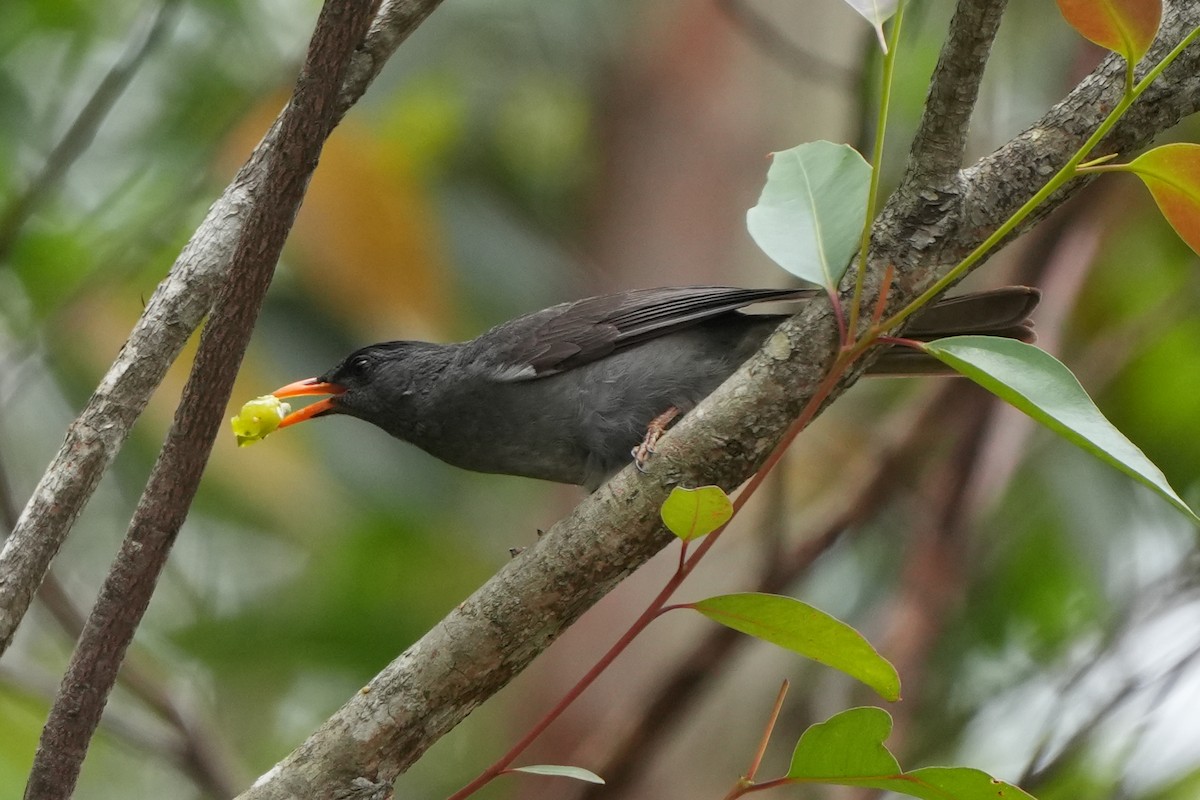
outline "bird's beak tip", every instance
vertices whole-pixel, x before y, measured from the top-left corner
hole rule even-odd
[[[307,378],[286,385],[275,390],[271,394],[278,398],[321,395],[334,395],[341,394],[346,391],[346,387],[339,384],[323,381],[319,378]]]
[[[308,378],[288,384],[270,393],[278,398],[323,395],[327,396],[310,405],[287,414],[280,422],[278,427],[283,428],[312,418],[334,410],[333,397],[346,392],[346,386],[324,381],[318,378]]]

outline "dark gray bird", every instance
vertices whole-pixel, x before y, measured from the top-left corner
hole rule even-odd
[[[378,343],[355,351],[323,375],[290,384],[272,393],[279,398],[325,394],[326,398],[286,416],[280,427],[317,417],[342,414],[363,419],[453,465],[482,472],[510,474],[585,486],[591,491],[628,463],[656,417],[663,424],[675,413],[687,413],[753,354],[786,316],[742,313],[738,309],[761,302],[808,299],[821,292],[809,289],[747,289],[713,286],[633,290],[556,305],[500,324],[471,341],[450,344],[404,341]],[[943,299],[913,320],[905,335],[921,340],[972,332],[1033,340],[1029,314],[1041,296],[1035,288],[1011,287]],[[914,351],[893,347],[871,368],[874,374],[938,373],[941,364]]]

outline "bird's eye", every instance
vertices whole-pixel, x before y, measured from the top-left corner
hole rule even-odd
[[[365,356],[357,356],[351,360],[348,366],[350,372],[356,376],[363,376],[367,374],[370,366],[370,359]]]

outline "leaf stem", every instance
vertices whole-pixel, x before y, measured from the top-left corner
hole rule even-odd
[[[893,17],[882,67],[880,100],[877,115],[876,133],[872,152],[871,173],[866,211],[859,249],[853,298],[850,306],[849,325],[850,335],[854,335],[857,328],[864,287],[871,233],[878,201],[880,174],[883,158],[886,127],[891,98],[896,57],[904,7],[904,3],[900,2]]]
[[[1118,153],[1111,153],[1104,156],[1081,163],[1077,168],[1077,173],[1109,162],[1121,155]]]
[[[1120,172],[1132,172],[1128,163],[1112,164],[1101,164],[1093,163],[1089,165],[1082,165],[1076,168],[1076,172],[1080,174],[1098,174]]]
[[[886,308],[886,302],[890,292],[895,272],[893,264],[889,263],[886,268],[871,320],[871,325],[872,329],[877,329],[881,318]]]
[[[850,342],[850,331],[847,326],[843,305],[836,288],[831,286],[827,288],[827,295],[834,313],[838,328],[839,342],[839,346],[844,349],[848,347]]]
[[[667,601],[691,570],[679,569],[667,582],[663,588],[642,613],[610,648],[566,694],[517,742],[502,756],[469,783],[450,796],[447,800],[461,800],[473,794],[496,777],[506,771],[521,753],[581,695],[633,641],[641,632],[665,610]]]
[[[772,734],[782,709],[783,703],[790,685],[789,681],[785,679],[782,683],[773,707],[766,724],[761,740],[744,777],[746,781],[753,782],[758,769],[764,757]]]

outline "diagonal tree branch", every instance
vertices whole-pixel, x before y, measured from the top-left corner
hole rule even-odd
[[[349,68],[337,101],[337,121],[341,120],[347,110],[355,104],[378,75],[392,54],[433,11],[442,0],[382,0],[375,19],[362,44],[357,50]]]
[[[199,344],[196,359],[172,425],[130,525],[129,531],[80,637],[39,742],[25,796],[31,800],[70,798],[89,744],[126,651],[149,602],[178,531],[183,524],[223,418],[235,378],[276,265],[325,141],[337,123],[336,97],[353,50],[362,39],[375,11],[376,0],[328,0],[321,12],[296,89],[276,125],[279,146],[268,155],[262,190],[254,194],[233,252],[227,281],[223,284]]]
[[[215,293],[226,276],[235,242],[249,207],[250,196],[263,188],[269,152],[279,144],[278,123],[266,135],[208,213],[150,299],[123,348],[76,420],[68,427],[64,443],[44,473],[0,554],[0,656],[7,649],[40,581],[77,518],[167,370],[211,306]],[[366,89],[395,49],[442,0],[384,0],[367,36],[356,51],[337,101],[335,119],[340,119]]]
[[[785,324],[737,374],[684,419],[661,442],[647,475],[628,468],[589,498],[395,660],[308,739],[240,797],[257,800],[303,797],[360,796],[390,784],[431,744],[520,671],[584,611],[672,539],[662,528],[657,511],[672,486],[716,484],[731,490],[761,465],[819,384],[837,337],[833,315],[828,306],[812,303]],[[1041,186],[1050,164],[1063,164],[1104,116],[1105,105],[1095,100],[1121,92],[1123,75],[1109,60],[1030,130],[964,174],[962,192],[943,205],[917,194],[892,198],[876,226],[872,265],[894,264],[901,269],[889,303],[893,310],[913,300],[998,225],[1004,209],[1015,208]],[[1138,147],[1200,105],[1200,46],[1183,54],[1151,96],[1144,98],[1110,138],[1109,145],[1127,151]],[[1151,57],[1160,57],[1200,20],[1200,5],[1178,3],[1167,16]],[[1040,216],[1085,185],[1082,181],[1070,184],[1052,200]],[[879,268],[867,287],[877,293]],[[844,381],[836,395],[856,379],[857,371]],[[1040,137],[1045,147],[1028,146]]]
[[[122,660],[117,678],[119,684],[173,729],[177,735],[172,743],[156,736],[154,752],[162,753],[208,795],[217,798],[231,796],[238,785],[238,770],[230,763],[227,744],[210,722],[174,694],[134,652]],[[36,595],[71,641],[77,641],[84,629],[86,617],[69,596],[52,568],[46,575]],[[55,686],[51,686],[46,699],[47,704],[52,703]],[[130,732],[129,726],[125,726],[123,732]]]

